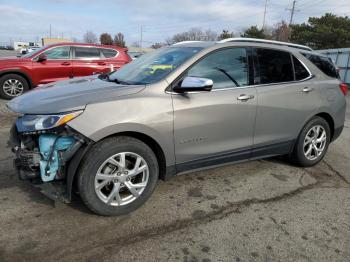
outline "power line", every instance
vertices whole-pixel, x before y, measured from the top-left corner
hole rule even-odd
[[[324,1],[325,0],[314,0],[316,1],[303,2],[305,3],[298,4],[298,6],[304,8],[317,5],[318,4]]]
[[[215,25],[219,23],[233,23],[238,19],[240,19],[240,21],[244,20],[244,21],[249,19],[249,20],[253,19],[245,13],[241,13],[233,16],[232,14],[221,15],[218,17],[213,17],[204,19],[206,20],[200,21],[185,21],[179,22],[165,23],[153,25],[147,25],[147,30],[154,30],[172,28],[179,28],[187,26],[197,27],[193,25],[195,23],[199,26],[204,25],[211,24]],[[257,11],[249,14],[253,16],[257,14],[261,13],[261,10]],[[226,20],[218,20],[221,19],[229,19],[228,21]]]

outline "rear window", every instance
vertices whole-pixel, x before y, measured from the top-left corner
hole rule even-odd
[[[115,57],[118,53],[118,51],[111,49],[101,49],[101,51],[104,57],[106,58],[110,58]]]
[[[260,84],[265,84],[274,83],[294,81],[294,77],[293,66],[290,53],[282,51],[269,49],[264,49],[260,48],[256,50],[258,59],[260,71]]]
[[[293,56],[293,60],[295,75],[295,80],[301,80],[305,79],[310,76],[310,74],[306,68],[304,66],[297,58]]]
[[[336,69],[334,65],[330,59],[328,57],[320,56],[312,54],[303,53],[303,55],[322,71],[325,74],[330,77],[334,78],[338,78],[338,74]]]
[[[100,58],[100,53],[99,49],[95,48],[87,47],[75,47],[75,58],[81,59],[86,58],[84,59],[89,59]]]

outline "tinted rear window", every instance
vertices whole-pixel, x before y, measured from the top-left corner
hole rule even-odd
[[[284,82],[293,81],[294,77],[293,66],[290,53],[282,51],[275,50],[269,49],[262,49],[258,48],[257,51],[257,55],[259,64],[260,72],[260,84],[264,84]]]
[[[104,57],[107,58],[111,58],[116,56],[118,52],[116,50],[110,49],[101,49],[101,51]]]
[[[304,56],[308,59],[316,66],[325,74],[330,77],[334,78],[338,78],[338,74],[336,69],[334,65],[331,60],[327,57],[310,54],[303,53]]]
[[[89,59],[96,58],[100,58],[100,53],[99,49],[95,48],[87,47],[75,47],[75,58],[91,58]]]
[[[310,74],[306,68],[304,66],[297,58],[293,56],[293,61],[295,73],[295,80],[301,80],[305,79],[310,76]]]

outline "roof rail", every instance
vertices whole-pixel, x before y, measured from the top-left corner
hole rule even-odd
[[[173,45],[173,46],[176,45],[186,44],[191,43],[204,42],[202,41],[180,41],[182,42],[178,42],[174,44]]]
[[[251,38],[228,38],[217,42],[217,43],[236,42],[249,42],[262,43],[266,43],[278,45],[291,47],[305,50],[310,51],[314,51],[310,47],[302,45],[295,44],[291,43],[278,41],[261,39]]]

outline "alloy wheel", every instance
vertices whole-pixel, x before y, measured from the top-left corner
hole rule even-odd
[[[138,154],[131,152],[122,152],[108,158],[99,168],[95,176],[94,187],[95,185],[95,191],[99,199],[105,203],[112,206],[122,206],[131,203],[141,195],[145,189],[147,185],[149,177],[149,168],[146,161]]]
[[[327,135],[325,129],[320,125],[316,125],[311,128],[307,133],[304,140],[303,148],[304,154],[307,159],[312,161],[316,159],[320,156],[321,156],[325,148],[327,141]]]
[[[5,94],[9,96],[14,97],[21,95],[23,93],[24,87],[22,82],[16,79],[8,79],[3,83],[3,87],[2,87]]]

